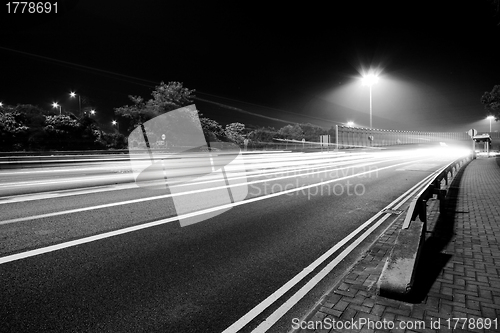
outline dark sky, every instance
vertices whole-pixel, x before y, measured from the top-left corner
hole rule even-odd
[[[472,127],[484,132],[490,126],[479,97],[500,81],[500,15],[495,16],[494,6],[487,0],[453,1],[368,1],[286,2],[276,6],[264,2],[164,1],[73,0],[57,1],[59,14],[8,14],[5,2],[1,11],[0,49],[1,71],[0,102],[13,105],[29,103],[50,109],[52,101],[58,101],[66,109],[77,109],[77,103],[68,96],[72,89],[89,99],[98,112],[98,120],[107,123],[113,118],[113,108],[129,103],[127,96],[132,94],[149,98],[153,87],[161,81],[181,81],[188,88],[197,90],[196,105],[203,114],[223,123],[238,121],[248,124],[281,127],[287,123],[308,122],[327,128],[350,120],[361,126],[369,126],[369,89],[360,83],[361,72],[373,69],[380,72],[380,80],[373,88],[373,127],[413,130],[465,131]],[[493,129],[500,129],[497,122]]]

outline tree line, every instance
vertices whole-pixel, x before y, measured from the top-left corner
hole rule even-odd
[[[122,149],[127,148],[128,143],[125,135],[119,133],[116,129],[112,132],[103,131],[95,120],[87,115],[79,118],[72,114],[59,114],[53,110],[47,110],[30,104],[20,104],[16,106],[0,106],[0,151],[78,150],[99,149]],[[333,127],[328,130],[312,124],[290,124],[280,128],[247,126],[239,122],[230,123],[224,126],[198,112],[198,118],[207,142],[227,141],[242,145],[245,139],[249,139],[254,147],[271,142],[275,139],[300,140],[304,139],[309,142],[317,142],[320,135],[330,134],[334,135],[335,131]],[[193,104],[195,90],[186,89],[182,83],[177,82],[161,83],[151,93],[152,99],[146,100],[139,96],[129,96],[132,104],[114,108],[115,114],[129,120],[128,134],[136,127],[141,127],[142,132],[146,131],[144,125],[148,120],[165,113]],[[496,85],[491,92],[485,92],[481,98],[481,102],[485,107],[487,113],[494,116],[497,122],[500,118],[500,85]]]

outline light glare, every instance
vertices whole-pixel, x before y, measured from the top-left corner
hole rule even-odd
[[[378,77],[376,75],[372,74],[368,74],[364,76],[362,80],[363,85],[371,86],[376,83],[378,82]]]

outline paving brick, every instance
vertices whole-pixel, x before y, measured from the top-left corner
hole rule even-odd
[[[382,316],[382,315],[385,310],[385,306],[384,306],[380,304],[375,304],[373,308],[372,309],[371,313],[377,316]]]
[[[344,311],[350,303],[343,300],[341,300],[332,308],[339,311]]]
[[[333,316],[338,318],[339,317],[342,315],[342,311],[340,311],[333,309],[325,307],[321,307],[319,310],[319,311]]]
[[[350,308],[355,310],[359,312],[359,311],[365,313],[369,313],[371,312],[371,308],[369,307],[364,306],[360,305],[351,305]]]
[[[396,314],[405,316],[409,316],[411,312],[411,310],[409,309],[401,309],[397,308],[387,307],[386,310],[386,312]]]

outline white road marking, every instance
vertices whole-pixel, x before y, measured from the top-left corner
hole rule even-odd
[[[207,188],[179,193],[156,196],[105,204],[62,211],[12,219],[0,221],[0,225],[10,224],[15,223],[32,220],[81,212],[124,205],[168,198],[174,196],[186,195],[229,188],[226,186],[217,186],[219,187]],[[264,196],[260,197],[264,199],[276,196],[299,191],[341,180],[351,178],[389,168],[414,162],[411,161],[397,164],[360,173],[354,174],[350,176],[343,177],[300,187],[282,191]],[[268,179],[236,184],[230,184],[229,187],[244,186],[261,183],[269,181]],[[277,177],[270,180],[276,180],[296,177],[296,175],[289,176]],[[312,172],[300,175],[309,175],[326,172],[324,171],[320,171],[316,172]],[[367,163],[366,165],[377,164],[375,163]],[[248,199],[243,202],[247,202],[252,199]]]
[[[78,189],[60,190],[47,192],[0,197],[0,205],[3,204],[40,200],[64,197],[118,190],[140,188],[134,183],[125,183],[127,184],[113,185],[105,185],[82,189]],[[342,165],[352,162],[351,160],[340,159],[342,160],[336,160],[334,163],[330,162],[318,164],[314,164],[306,166],[283,168],[273,168],[271,172],[267,169],[254,171],[246,171],[241,173],[245,176],[239,177],[234,177],[235,173],[233,171],[231,179],[240,179],[244,177],[259,177],[273,175],[277,174],[294,172],[312,169],[324,168]],[[199,181],[200,182],[185,184],[181,183],[172,186],[191,186],[197,184],[203,184],[213,182],[218,182],[218,178],[213,180]],[[29,186],[40,185],[32,182],[25,182],[25,185]],[[56,184],[59,182],[54,180],[51,184]],[[376,160],[373,156],[371,160]],[[0,187],[3,186],[9,187],[3,184]],[[275,171],[277,169],[280,171]]]
[[[283,191],[264,196],[249,199],[242,201],[202,210],[180,216],[176,216],[126,228],[100,234],[54,245],[7,256],[3,257],[0,257],[0,264],[3,264],[14,261],[75,246],[127,233],[164,224],[176,221],[181,218],[187,218],[214,212],[218,210],[232,208],[237,206],[270,198],[318,186],[318,183],[297,188]],[[360,175],[360,174],[355,174],[357,175],[348,176],[323,182],[325,184],[354,177]],[[381,170],[395,167],[396,166],[413,162],[411,161],[377,169]],[[52,214],[45,214],[40,215],[36,218],[46,217],[43,215],[55,216]],[[362,173],[361,174],[366,174],[375,171],[373,170]],[[137,199],[136,202],[145,201],[145,199]],[[67,212],[80,211],[80,210],[65,211]],[[6,220],[0,223],[5,224]],[[108,205],[100,205],[103,206],[110,206]]]
[[[271,327],[300,300],[329,273],[360,243],[392,214],[387,213],[381,219],[352,243],[317,274],[312,278],[302,287],[258,326],[251,333],[264,333]],[[274,293],[259,304],[221,333],[232,333],[237,332],[278,299],[291,289],[295,284],[301,280],[341,247],[337,244],[329,250],[295,277],[284,285]],[[417,193],[437,174],[447,166],[439,169],[426,177],[376,214],[345,238],[353,239],[352,238],[361,230],[379,217],[385,209],[397,209],[410,199]],[[301,275],[304,275],[294,283],[289,283]],[[345,239],[340,242],[345,245]]]
[[[225,330],[221,333],[230,333],[237,332],[292,288],[332,255],[374,221],[384,214],[382,211],[386,209],[398,208],[413,196],[422,184],[429,180],[432,175],[429,175],[392,202],[360,226],[341,241],[331,248],[289,281],[255,307]],[[278,320],[309,291],[349,253],[376,228],[392,214],[386,214],[381,219],[351,244],[338,256],[287,301],[254,330],[253,332],[264,332]]]

